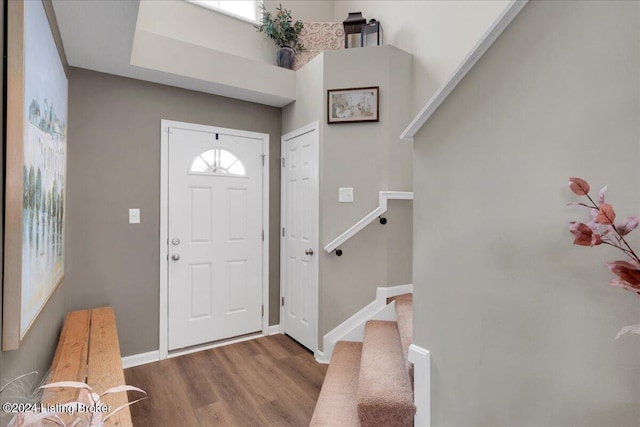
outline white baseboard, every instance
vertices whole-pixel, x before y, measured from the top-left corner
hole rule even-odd
[[[154,351],[123,357],[122,360],[123,369],[142,365],[158,361],[160,360],[159,350]]]
[[[340,338],[340,340],[356,342],[363,342],[364,338],[365,328],[366,321],[373,320],[396,321],[397,317],[395,309],[395,300],[389,304],[385,305],[362,323],[360,323],[350,331]]]
[[[418,346],[411,344],[409,348],[408,357],[409,361],[414,364],[414,403],[416,407],[416,414],[414,420],[414,425],[422,427],[430,427],[430,411],[431,407],[430,384],[430,352]]]
[[[321,364],[329,364],[329,360],[325,357],[325,353],[318,350],[317,349],[314,353],[314,357],[317,362]]]
[[[372,302],[339,325],[323,337],[323,352],[316,352],[316,360],[320,363],[329,363],[334,347],[339,340],[345,339],[352,341],[361,342],[364,334],[364,326],[368,320],[396,320],[394,307],[388,307],[387,303],[387,299],[391,297],[409,293],[413,293],[413,284],[402,285],[387,287],[378,287],[376,291],[376,299]]]
[[[264,336],[264,335],[260,333],[215,343],[211,344],[207,344],[173,352],[168,355],[169,358],[185,355],[192,353],[206,350],[228,345],[255,339]],[[122,360],[123,369],[143,365],[149,363],[155,362],[160,360],[160,355],[159,350],[123,357]],[[268,335],[273,335],[281,333],[280,325],[271,325],[268,330]]]
[[[381,298],[385,299],[400,295],[407,294],[413,294],[413,284],[406,284],[404,285],[399,285],[388,287],[378,287],[376,293],[376,299],[381,299]]]
[[[268,333],[268,335],[272,335],[279,334],[281,333],[281,329],[279,324],[277,325],[273,325],[269,326]]]
[[[213,343],[196,346],[180,350],[176,350],[168,354],[168,358],[172,358],[181,356],[193,353],[211,349],[220,347],[252,340],[259,338],[264,337],[264,333],[255,333],[257,334],[246,335],[239,338],[234,338],[227,340],[218,341]]]

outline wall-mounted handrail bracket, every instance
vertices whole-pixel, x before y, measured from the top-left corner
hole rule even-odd
[[[328,253],[332,252],[376,219],[379,219],[382,225],[387,222],[386,218],[380,218],[387,210],[387,203],[389,199],[402,200],[413,200],[413,192],[393,191],[379,191],[379,206],[324,247],[324,248]],[[336,250],[336,255],[340,256],[337,252]]]
[[[385,225],[387,222],[387,218],[380,216],[379,219],[380,224]]]
[[[336,249],[335,252],[336,256],[340,256],[338,257],[342,256],[343,252],[341,249]]]

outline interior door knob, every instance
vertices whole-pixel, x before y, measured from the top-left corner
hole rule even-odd
[[[314,252],[312,248],[308,248],[310,249],[305,250],[305,254],[311,256],[315,253]]]
[[[176,253],[171,256],[172,260],[177,261],[180,259],[180,255]]]

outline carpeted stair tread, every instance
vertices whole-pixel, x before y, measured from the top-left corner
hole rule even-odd
[[[310,427],[360,427],[356,402],[356,398],[363,343],[357,342],[339,341],[335,346],[319,397],[310,423]]]
[[[403,352],[408,371],[412,375],[412,365],[408,361],[408,349],[412,342],[413,338],[412,328],[413,322],[412,316],[413,310],[412,311],[413,295],[411,294],[404,294],[394,298],[397,321]]]
[[[357,396],[358,414],[361,426],[365,427],[374,426],[396,427],[412,426],[415,412],[412,389],[401,344],[400,335],[396,322],[371,320],[366,323],[358,383]]]

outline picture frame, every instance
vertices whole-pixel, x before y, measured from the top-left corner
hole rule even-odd
[[[40,313],[63,279],[65,271],[65,218],[68,82],[65,69],[42,1],[9,1],[7,5],[6,141],[4,259],[3,322],[2,351],[17,349]]]
[[[336,89],[331,89],[327,91],[327,116],[328,124],[363,122],[379,122],[379,86],[373,86],[367,87]]]

